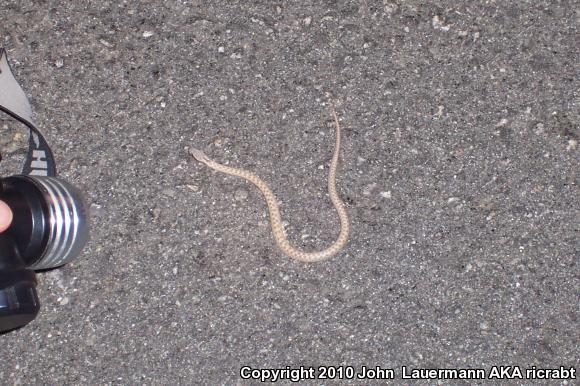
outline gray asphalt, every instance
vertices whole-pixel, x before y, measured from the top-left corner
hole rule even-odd
[[[449,384],[447,380],[402,381],[401,368],[482,368],[489,374],[494,365],[546,368],[578,366],[579,357],[578,173],[580,128],[577,1],[458,2],[454,1],[330,1],[318,2],[174,1],[146,0],[141,2],[4,0],[0,5],[0,45],[6,48],[15,73],[30,97],[36,119],[54,149],[61,176],[84,190],[92,211],[91,241],[79,259],[63,268],[39,274],[42,313],[30,325],[0,337],[0,377],[2,384],[92,385],[257,384],[257,380],[242,381],[239,368],[284,368],[345,366],[394,369],[395,378],[382,384]],[[265,205],[258,191],[244,181],[215,172],[188,157],[188,147],[201,148],[215,160],[252,170],[271,184],[279,199],[291,243],[309,251],[330,245],[338,231],[337,216],[326,194],[326,176],[333,145],[333,128],[326,92],[335,100],[344,131],[338,186],[351,218],[352,232],[346,249],[326,263],[304,265],[283,256],[273,244]],[[26,130],[4,117],[0,123],[1,174],[16,174],[25,151]],[[363,380],[317,380],[310,384],[367,383]],[[577,379],[534,381],[540,384],[576,384]],[[528,384],[533,381],[517,379],[503,383]]]

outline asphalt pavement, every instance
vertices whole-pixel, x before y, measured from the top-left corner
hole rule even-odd
[[[580,122],[578,29],[580,14],[576,1],[279,1],[89,1],[3,0],[0,4],[0,45],[7,50],[11,66],[31,101],[37,122],[53,147],[61,177],[83,189],[92,212],[91,240],[81,256],[68,266],[38,274],[42,311],[28,327],[0,336],[0,383],[10,385],[125,385],[260,384],[260,380],[242,377],[290,377],[302,367],[301,384],[577,384],[577,378],[543,380],[533,369],[569,369],[579,361],[579,150]],[[350,215],[351,233],[345,249],[327,262],[306,265],[282,255],[272,239],[266,206],[258,190],[242,180],[212,171],[187,155],[190,147],[200,148],[219,162],[251,170],[268,182],[280,201],[286,232],[293,245],[308,251],[330,246],[339,231],[338,218],[326,192],[326,179],[335,139],[328,94],[335,104],[344,131],[337,187]],[[27,131],[4,115],[0,121],[1,176],[17,173],[25,153]],[[412,369],[483,369],[487,380],[422,379],[403,379]],[[523,377],[491,379],[494,366],[517,366]],[[356,374],[389,378],[378,381],[356,379]]]

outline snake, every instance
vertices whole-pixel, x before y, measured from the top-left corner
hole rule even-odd
[[[335,125],[335,147],[329,170],[327,182],[329,197],[337,212],[340,220],[340,231],[334,243],[327,248],[319,251],[307,252],[298,249],[292,246],[286,237],[278,203],[274,194],[266,182],[253,173],[249,171],[224,165],[217,162],[208,157],[203,151],[193,148],[189,148],[190,155],[198,161],[216,171],[244,179],[257,187],[265,199],[268,209],[273,238],[280,251],[291,258],[304,263],[309,263],[325,261],[343,249],[347,242],[349,233],[349,219],[345,206],[336,189],[336,177],[339,160],[341,137],[341,130],[338,117],[333,106],[332,113]]]

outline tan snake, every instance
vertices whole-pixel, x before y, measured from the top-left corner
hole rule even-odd
[[[328,190],[329,196],[339,216],[341,226],[339,235],[333,244],[326,249],[314,252],[307,252],[301,251],[291,246],[285,235],[278,204],[274,194],[267,184],[256,175],[248,171],[226,166],[218,163],[209,158],[203,151],[196,149],[190,149],[190,154],[198,161],[217,171],[234,176],[240,177],[254,184],[262,193],[266,201],[269,210],[270,220],[273,236],[276,243],[281,251],[292,258],[304,262],[319,262],[327,259],[339,252],[345,245],[348,239],[349,227],[348,216],[345,207],[338,194],[336,188],[336,173],[339,157],[341,138],[341,131],[338,117],[334,108],[332,108],[332,112],[334,119],[336,130],[336,140],[334,153],[330,165],[328,177]]]

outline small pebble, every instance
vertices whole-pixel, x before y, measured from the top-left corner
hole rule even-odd
[[[175,191],[172,189],[167,188],[162,191],[162,194],[171,198],[175,198]]]
[[[103,39],[100,39],[99,42],[100,43],[105,46],[109,48],[111,48],[113,45],[107,41]]]
[[[385,12],[390,16],[391,15],[398,10],[399,6],[395,2],[391,1],[383,0],[384,8]]]
[[[103,217],[103,216],[105,213],[105,211],[101,205],[94,203],[93,202],[90,206],[89,211],[92,217],[98,218]]]
[[[371,195],[376,188],[377,187],[377,183],[372,183],[368,185],[363,189],[363,194],[364,196],[368,196]]]
[[[508,120],[504,118],[502,118],[495,126],[496,128],[505,126],[508,122]]]
[[[240,188],[236,190],[234,194],[234,199],[237,201],[242,201],[246,200],[248,196],[248,192],[246,189]]]
[[[195,193],[198,193],[200,191],[200,187],[197,185],[188,185],[190,184],[186,185],[186,187],[190,190]]]
[[[391,191],[384,191],[386,192],[381,192],[380,195],[382,198],[386,198],[388,199],[392,198],[392,194]]]
[[[94,346],[96,342],[97,338],[96,335],[92,334],[85,339],[85,344],[86,342],[87,346]]]
[[[432,25],[434,29],[445,31],[449,31],[450,27],[450,25],[446,25],[444,24],[444,20],[437,15],[435,15],[432,19]]]

